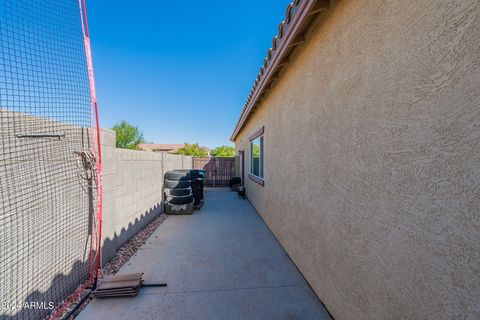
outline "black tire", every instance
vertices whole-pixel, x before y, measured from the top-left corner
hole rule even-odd
[[[165,189],[165,194],[167,197],[170,196],[186,196],[191,194],[192,193],[192,189],[190,188],[179,188],[175,189]]]
[[[169,204],[180,205],[188,204],[193,202],[194,200],[194,196],[192,195],[188,195],[186,196],[174,196],[169,198],[168,201]]]
[[[194,178],[203,178],[204,176],[202,170],[196,169],[179,169],[177,170],[173,170],[177,172],[182,172],[184,173],[189,172],[191,176],[192,180]]]
[[[184,181],[191,180],[191,176],[189,172],[170,171],[169,171],[165,173],[165,179],[169,180],[178,181]]]
[[[189,180],[185,181],[183,180],[178,181],[165,179],[164,182],[164,188],[169,189],[182,189],[190,187],[190,182]]]

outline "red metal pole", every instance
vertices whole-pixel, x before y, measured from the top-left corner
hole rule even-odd
[[[96,230],[96,238],[94,243],[94,235],[92,235],[92,243],[90,255],[90,268],[89,283],[86,283],[74,292],[68,299],[49,319],[57,319],[63,314],[64,310],[90,286],[94,284],[98,276],[101,260],[102,221],[103,199],[102,164],[101,143],[99,117],[94,75],[93,67],[93,63],[90,44],[90,38],[85,0],[78,0],[82,30],[84,38],[84,44],[89,81],[92,113],[91,122],[91,133],[90,138],[93,145],[96,138],[97,145],[95,150],[97,170],[96,174],[98,187],[98,195],[96,219],[97,223]],[[96,136],[93,131],[94,127],[96,131]],[[95,256],[96,249],[96,258]]]

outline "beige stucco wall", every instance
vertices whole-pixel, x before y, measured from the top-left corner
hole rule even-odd
[[[480,319],[480,0],[358,1],[338,0],[320,25],[316,26],[277,85],[236,139],[237,150],[246,150],[246,165],[249,170],[248,136],[265,124],[265,187],[261,186],[246,178],[247,195],[331,313],[337,319],[436,319]]]

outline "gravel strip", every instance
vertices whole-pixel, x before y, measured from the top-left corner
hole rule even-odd
[[[116,274],[124,264],[128,262],[129,260],[135,253],[147,240],[158,227],[166,220],[167,216],[163,213],[150,223],[140,231],[117,251],[117,252],[112,260],[103,266],[103,267],[99,272],[99,280],[105,276]],[[76,298],[70,305],[70,306],[63,311],[61,319],[67,315],[82,299],[88,291]],[[94,297],[89,296],[69,319],[74,319],[88,304]],[[73,293],[61,302],[57,308],[52,311],[51,315],[50,315],[44,319],[49,319],[59,307],[73,295]],[[84,284],[80,284],[77,288],[78,291]]]

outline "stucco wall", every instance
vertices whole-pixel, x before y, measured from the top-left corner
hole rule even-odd
[[[246,178],[247,195],[331,313],[337,319],[480,319],[480,0],[356,1],[338,0],[324,19],[312,31],[273,90],[236,139],[237,150],[245,150],[247,173],[249,169],[248,136],[265,124],[265,187]]]
[[[103,180],[103,199],[104,203],[103,210],[104,221],[103,226],[103,261],[106,262],[112,258],[117,249],[157,216],[162,210],[162,199],[163,177],[165,171],[177,169],[187,169],[192,168],[192,157],[180,155],[173,155],[165,153],[150,152],[120,149],[115,148],[115,132],[110,130],[102,130]]]

